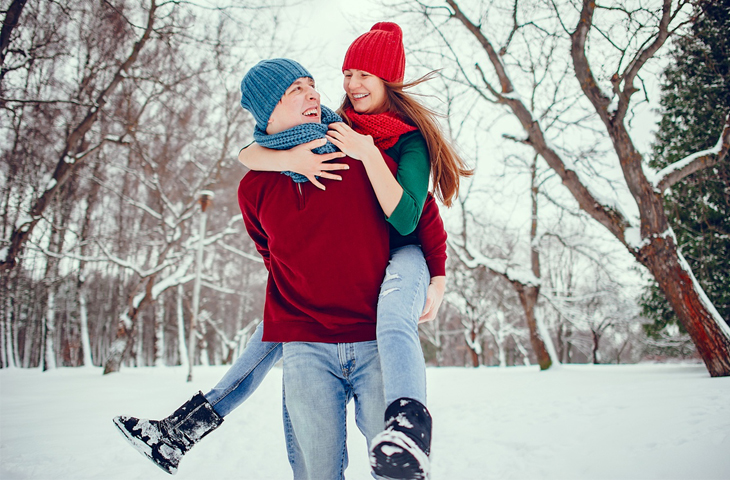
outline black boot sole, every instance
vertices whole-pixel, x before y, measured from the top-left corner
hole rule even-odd
[[[373,472],[379,479],[388,480],[428,480],[430,467],[428,456],[422,451],[408,438],[397,434],[399,432],[384,432],[374,439],[374,446],[370,454],[370,461]]]
[[[153,456],[153,448],[141,438],[137,436],[128,429],[121,417],[116,417],[112,420],[120,433],[129,444],[137,451],[152,462],[159,468],[170,475],[175,475],[177,472],[177,467],[171,465],[167,466],[159,463],[158,459]]]

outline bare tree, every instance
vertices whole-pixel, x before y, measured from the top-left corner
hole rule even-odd
[[[265,35],[267,48],[277,48],[276,34],[267,31],[276,24],[274,11],[261,2],[220,4],[213,8],[188,2],[128,1],[8,2],[2,33],[2,76],[0,92],[0,159],[0,261],[0,323],[2,367],[14,363],[28,367],[43,364],[47,353],[61,365],[74,366],[94,361],[113,371],[130,358],[127,354],[135,344],[138,364],[187,361],[177,335],[185,337],[185,307],[177,314],[170,288],[180,283],[181,306],[188,302],[184,284],[190,277],[186,268],[196,236],[188,225],[196,211],[195,197],[202,188],[218,191],[214,216],[209,222],[202,287],[201,309],[222,320],[217,331],[232,338],[256,316],[265,280],[260,262],[251,262],[253,246],[243,232],[235,192],[243,171],[234,158],[251,121],[237,105],[239,76],[267,50],[247,48]],[[206,360],[229,359],[230,343],[208,328]]]
[[[18,224],[10,236],[9,243],[0,262],[0,271],[11,269],[17,264],[17,258],[58,190],[90,155],[101,147],[109,138],[99,138],[92,144],[87,136],[98,119],[110,96],[122,82],[130,68],[137,60],[140,53],[150,39],[154,30],[158,7],[155,0],[150,0],[146,25],[141,35],[134,44],[128,56],[119,64],[110,80],[98,92],[91,105],[87,107],[84,115],[70,130],[59,153],[56,165],[47,188],[33,204],[26,219]],[[115,22],[123,22],[120,17]],[[4,98],[3,102],[13,101]],[[127,132],[123,132],[119,139]]]
[[[462,213],[462,231],[460,240],[450,237],[449,244],[457,254],[461,262],[470,269],[485,268],[508,282],[518,296],[529,332],[530,343],[541,370],[548,370],[551,365],[560,363],[550,336],[544,324],[538,305],[540,294],[541,278],[538,230],[538,196],[539,188],[537,182],[537,156],[534,156],[530,166],[530,202],[531,206],[529,247],[530,253],[530,269],[523,267],[508,260],[493,258],[478,251],[470,242],[467,230],[466,205],[469,195],[468,193],[460,198]],[[494,331],[495,340],[498,336]],[[502,348],[500,342],[500,353]]]
[[[438,32],[443,42],[447,44],[467,35],[487,57],[499,87],[495,86],[478,62],[475,76],[462,69],[462,81],[466,82],[483,98],[507,108],[524,130],[527,137],[521,140],[542,157],[559,177],[581,209],[610,232],[654,277],[694,342],[711,376],[730,376],[730,327],[720,316],[697,282],[678,249],[664,210],[662,192],[674,182],[697,169],[715,162],[725,161],[730,143],[730,121],[726,126],[716,148],[695,155],[671,167],[672,175],[662,173],[654,177],[645,172],[643,157],[636,147],[629,131],[628,120],[641,71],[665,44],[667,39],[690,20],[685,10],[690,2],[666,0],[647,7],[622,2],[610,7],[603,7],[590,0],[583,0],[577,11],[571,2],[561,6],[556,2],[514,2],[515,7],[534,14],[540,6],[553,8],[553,16],[541,19],[534,16],[517,24],[517,29],[535,31],[534,48],[541,48],[540,39],[560,38],[569,46],[573,71],[585,101],[595,113],[603,130],[594,129],[609,139],[623,176],[619,187],[628,191],[638,212],[636,220],[617,204],[609,202],[579,171],[567,154],[556,147],[524,100],[517,94],[514,79],[521,74],[519,55],[530,55],[530,45],[522,45],[526,50],[511,54],[515,58],[510,66],[504,60],[504,54],[513,48],[510,35],[500,50],[491,39],[492,25],[488,24],[489,15],[480,15],[480,22],[473,21],[456,0],[446,0],[444,4],[433,5],[417,2],[412,3]],[[602,79],[594,74],[600,71],[589,59],[591,39],[615,50],[617,55],[606,55],[605,51],[595,53],[597,63],[617,59],[609,79],[609,94],[600,86]],[[453,30],[446,31],[451,24],[461,25],[461,31],[449,37]],[[608,18],[602,25],[595,25],[597,12]]]

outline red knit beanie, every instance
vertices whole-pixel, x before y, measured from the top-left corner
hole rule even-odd
[[[389,82],[403,82],[405,70],[405,56],[402,38],[402,30],[397,24],[390,22],[378,22],[370,30],[358,37],[350,46],[345,56],[342,68],[343,72],[348,69],[356,69],[365,71]]]

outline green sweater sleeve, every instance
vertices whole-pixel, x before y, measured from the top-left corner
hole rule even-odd
[[[430,161],[427,146],[425,140],[419,130],[402,135],[394,146],[385,152],[398,163],[396,179],[403,189],[403,194],[396,208],[387,220],[401,235],[408,235],[414,231],[419,222],[428,191],[430,171]]]

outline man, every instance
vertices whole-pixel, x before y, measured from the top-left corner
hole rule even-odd
[[[283,355],[285,394],[285,406],[295,438],[286,440],[295,478],[341,479],[347,464],[346,439],[346,405],[353,397],[356,402],[356,422],[369,443],[383,428],[384,398],[376,338],[376,306],[380,286],[389,256],[388,227],[361,162],[344,157],[337,162],[349,164],[348,181],[331,183],[325,192],[294,174],[286,175],[270,172],[248,172],[239,185],[239,201],[246,227],[269,271],[264,312],[264,341],[284,342]],[[285,58],[262,61],[248,72],[242,82],[242,106],[253,114],[256,121],[256,141],[271,148],[287,149],[322,136],[330,122],[339,120],[337,116],[322,106],[311,75],[298,63]]]

